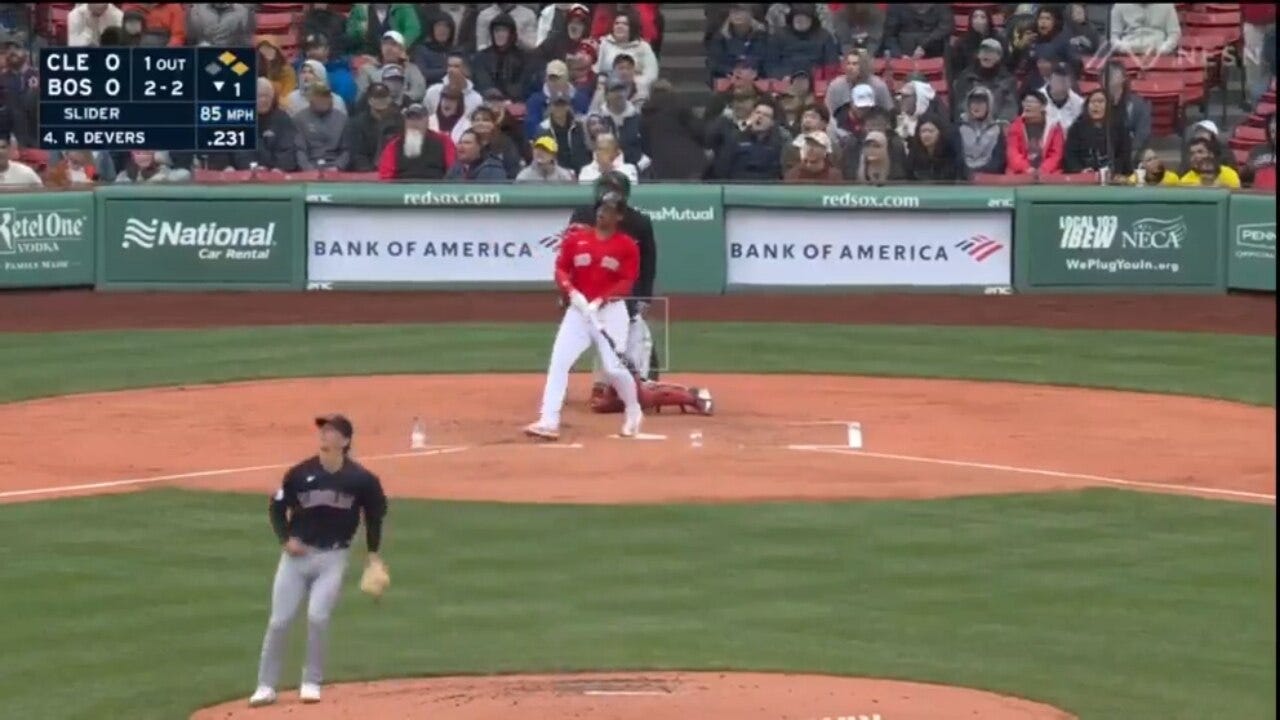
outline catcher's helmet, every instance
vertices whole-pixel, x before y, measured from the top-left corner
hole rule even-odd
[[[595,193],[597,200],[603,197],[606,193],[613,192],[620,194],[624,202],[628,199],[631,188],[631,183],[628,177],[620,171],[614,170],[603,174],[597,180],[595,184]]]

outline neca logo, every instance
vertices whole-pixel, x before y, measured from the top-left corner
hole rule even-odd
[[[1137,249],[1180,249],[1188,234],[1188,227],[1184,218],[1180,216],[1172,219],[1144,218],[1134,221],[1128,230],[1121,231],[1118,217],[1113,215],[1096,216],[1066,215],[1059,218],[1059,228],[1061,232],[1060,247],[1064,249],[1107,249],[1113,246],[1118,235],[1122,247]]]

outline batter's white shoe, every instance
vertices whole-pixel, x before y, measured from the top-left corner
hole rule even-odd
[[[302,703],[318,703],[321,698],[321,685],[313,683],[304,683],[300,685],[299,693],[299,697]]]
[[[259,686],[255,691],[249,700],[249,706],[255,708],[270,705],[276,702],[278,697],[276,692],[273,688],[266,686]]]
[[[557,428],[546,425],[536,422],[529,425],[524,428],[524,435],[531,437],[551,441],[555,441],[559,439],[560,435]]]
[[[643,410],[638,410],[634,411],[628,410],[626,413],[626,418],[623,426],[620,432],[620,436],[626,438],[633,438],[640,434],[640,430],[643,417]]]

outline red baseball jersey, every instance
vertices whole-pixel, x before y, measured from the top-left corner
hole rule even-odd
[[[575,288],[589,300],[601,299],[605,301],[628,296],[639,274],[639,251],[637,242],[630,236],[618,230],[608,237],[601,237],[595,228],[588,226],[571,226],[563,235],[556,266],[555,281],[565,295]]]

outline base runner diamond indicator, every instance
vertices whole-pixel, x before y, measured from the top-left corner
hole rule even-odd
[[[230,68],[237,76],[242,76],[251,69],[248,66],[242,62],[238,62]]]
[[[218,63],[214,62],[209,64],[205,67],[205,71],[210,75],[216,75],[223,69]]]
[[[225,65],[229,66],[237,60],[236,55],[229,51],[227,51],[218,56],[218,60]]]

